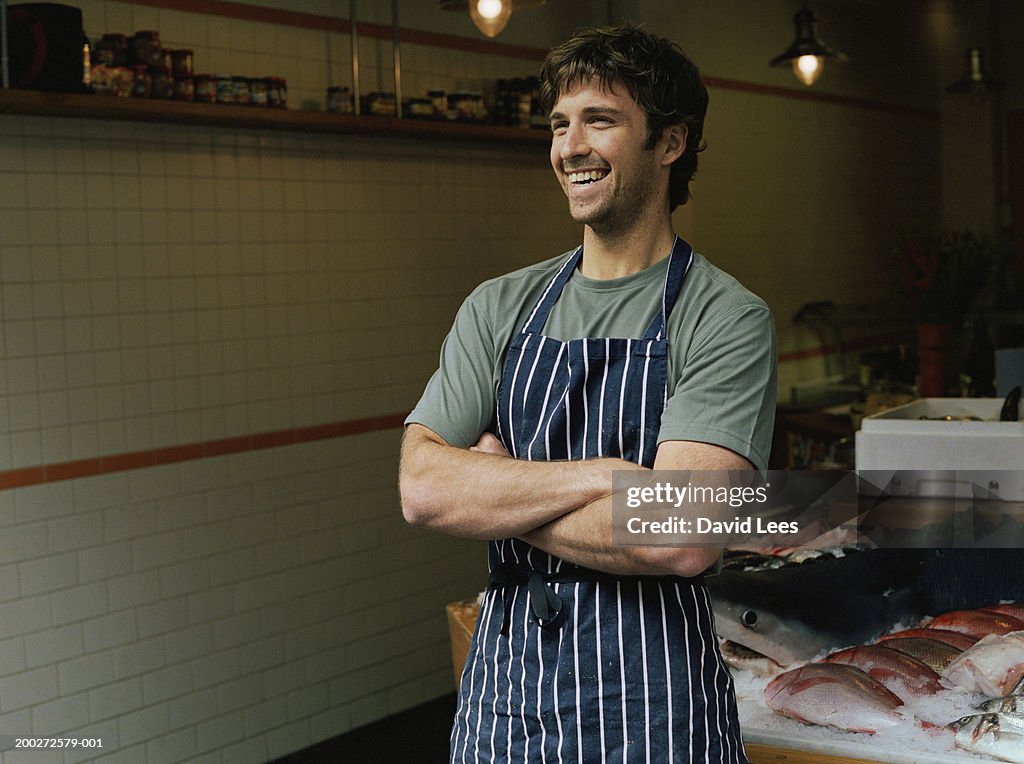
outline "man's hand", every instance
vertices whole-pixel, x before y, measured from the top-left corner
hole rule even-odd
[[[475,445],[470,447],[470,451],[508,457],[508,453],[499,439],[490,433],[485,432],[480,438]]]

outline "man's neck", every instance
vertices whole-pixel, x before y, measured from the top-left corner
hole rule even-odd
[[[670,254],[675,238],[670,219],[667,215],[663,223],[656,226],[639,226],[615,235],[604,235],[596,232],[587,225],[584,229],[584,253],[580,268],[582,274],[590,278],[605,280],[627,276],[647,268]]]

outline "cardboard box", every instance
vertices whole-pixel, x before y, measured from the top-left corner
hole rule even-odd
[[[477,597],[447,604],[446,609],[450,638],[455,687],[459,687],[462,673],[468,654],[472,637],[479,611],[479,605]]]

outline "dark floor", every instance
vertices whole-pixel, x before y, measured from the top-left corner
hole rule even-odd
[[[375,722],[276,761],[272,764],[397,764],[442,764],[448,760],[450,730],[455,711],[456,697],[454,693]]]

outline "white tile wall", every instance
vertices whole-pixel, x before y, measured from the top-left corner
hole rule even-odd
[[[3,537],[42,532],[37,544],[12,544],[5,573],[12,590],[0,607],[4,633],[0,645],[0,730],[5,734],[80,734],[104,737],[104,758],[145,750],[145,761],[162,762],[209,754],[211,761],[266,760],[450,690],[449,654],[442,606],[481,585],[483,546],[409,530],[400,519],[393,483],[398,433],[391,431],[220,458],[221,484],[203,488],[207,462],[194,462],[12,491],[14,510]],[[104,501],[99,489],[65,516],[53,508],[69,487],[114,480],[126,483],[130,473],[133,487]],[[101,533],[84,537],[69,551],[65,537],[45,533],[52,523],[83,520],[97,525]],[[166,471],[176,471],[179,489],[155,504],[138,499],[167,482]]]

